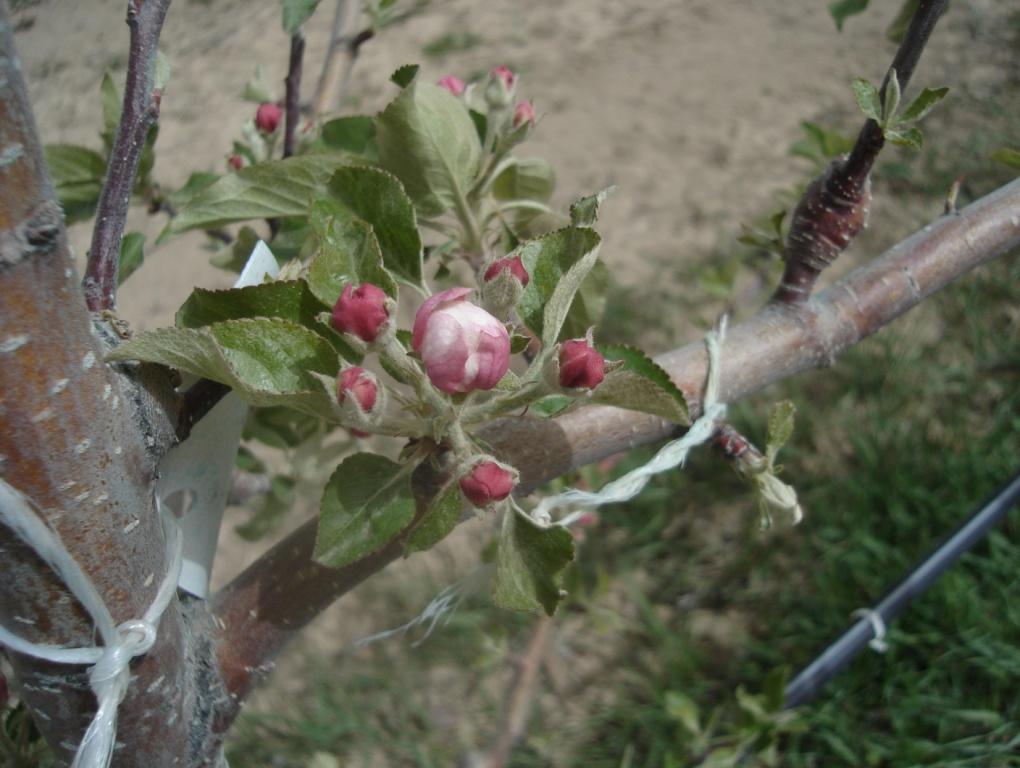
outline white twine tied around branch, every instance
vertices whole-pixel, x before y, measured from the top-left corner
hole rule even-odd
[[[132,659],[148,652],[155,643],[159,621],[175,593],[182,562],[182,544],[180,530],[169,518],[161,514],[167,541],[169,568],[151,605],[142,618],[130,620],[117,625],[94,584],[63,545],[59,538],[32,509],[29,501],[11,485],[0,478],[0,520],[39,555],[59,576],[93,619],[104,646],[71,648],[28,642],[0,625],[0,643],[15,652],[62,664],[93,665],[89,674],[90,684],[98,703],[97,711],[83,738],[72,763],[72,768],[107,768],[111,763],[116,734],[118,707],[125,696],[130,682],[129,664]]]
[[[725,314],[720,320],[717,328],[704,337],[709,360],[701,415],[683,436],[664,445],[648,463],[605,485],[598,493],[573,489],[543,499],[531,513],[533,519],[541,525],[569,526],[585,515],[587,510],[607,504],[624,502],[636,497],[654,475],[683,465],[692,449],[711,439],[716,429],[715,423],[726,414],[726,405],[718,402],[722,346],[727,328],[727,318]],[[553,522],[550,512],[561,507],[582,507]]]

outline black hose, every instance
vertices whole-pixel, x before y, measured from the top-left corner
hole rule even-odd
[[[985,536],[1020,499],[1020,472],[996,494],[965,520],[947,539],[922,561],[875,607],[874,611],[887,626],[894,619],[917,597],[925,591],[964,553]],[[872,622],[867,618],[862,618],[797,675],[785,688],[785,707],[789,709],[802,705],[814,697],[823,687],[858,655],[875,636]]]

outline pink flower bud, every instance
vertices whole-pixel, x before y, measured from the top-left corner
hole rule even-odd
[[[367,413],[371,412],[376,404],[378,393],[377,385],[373,377],[362,367],[355,366],[346,369],[341,372],[338,383],[337,392],[338,402],[343,403],[349,393],[363,412]]]
[[[529,124],[533,127],[537,123],[533,106],[530,101],[525,100],[518,103],[514,109],[513,122],[513,126],[516,128],[524,124]]]
[[[518,480],[517,472],[512,468],[489,459],[485,459],[475,464],[470,470],[460,478],[459,483],[461,490],[471,503],[477,507],[484,507],[488,505],[505,499],[510,495]]]
[[[438,389],[447,393],[467,392],[479,389],[488,390],[495,386],[508,370],[510,350],[509,336],[503,324],[489,313],[463,298],[472,291],[467,287],[450,288],[431,297],[418,309],[413,328],[412,347],[422,358],[429,378]]]
[[[278,105],[270,103],[263,103],[258,108],[256,113],[255,122],[256,127],[261,131],[265,133],[270,134],[275,132],[281,120],[283,113],[282,109]]]
[[[454,95],[459,97],[464,91],[466,86],[464,81],[457,77],[452,75],[448,75],[438,81],[438,85],[444,88]]]
[[[484,274],[484,280],[487,282],[494,280],[501,273],[508,271],[519,281],[522,286],[526,287],[530,280],[530,276],[523,264],[520,256],[516,256],[500,259],[491,264]]]
[[[240,155],[236,154],[232,154],[228,159],[227,163],[230,168],[235,171],[240,170],[243,166],[243,160]]]
[[[563,342],[559,354],[559,380],[562,387],[570,389],[580,388],[591,389],[595,387],[603,380],[605,373],[604,369],[605,360],[586,339],[581,338]]]
[[[501,82],[506,90],[510,91],[513,87],[516,78],[515,74],[511,69],[504,65],[496,66],[492,71],[493,77]]]
[[[332,326],[342,333],[349,333],[367,342],[372,342],[377,338],[389,319],[389,311],[387,307],[387,296],[383,290],[370,283],[365,283],[356,288],[352,285],[345,286],[333,309],[332,316]]]

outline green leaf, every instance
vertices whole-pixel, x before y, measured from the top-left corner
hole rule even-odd
[[[374,162],[378,159],[378,151],[375,140],[376,131],[375,120],[368,116],[357,115],[342,117],[328,121],[322,126],[321,137],[324,144],[331,149],[346,152],[357,155]]]
[[[333,404],[315,374],[336,377],[339,366],[335,350],[325,339],[296,323],[274,318],[251,318],[217,323],[199,329],[163,328],[141,333],[110,352],[106,359],[113,361],[138,360],[162,364],[225,384],[233,389],[249,404],[257,406],[286,405],[316,416],[333,414]]]
[[[571,533],[561,526],[541,527],[525,515],[512,509],[505,513],[499,538],[493,594],[494,602],[499,606],[515,610],[536,611],[544,609],[549,616],[553,614],[561,598],[559,574],[574,558],[574,542]]]
[[[333,307],[345,284],[369,282],[379,287],[394,299],[397,295],[396,283],[383,266],[383,256],[374,231],[370,224],[359,219],[348,218],[347,212],[339,209],[336,201],[324,200],[313,204],[310,218],[313,231],[320,245],[309,266],[307,280],[312,293],[325,304]]]
[[[300,280],[270,282],[257,285],[221,290],[195,288],[176,314],[176,326],[184,328],[197,328],[228,320],[256,317],[273,317],[283,319],[306,326],[313,325],[317,314],[323,311],[323,305],[312,293],[305,282]]]
[[[539,158],[528,158],[518,160],[501,172],[493,182],[492,193],[495,198],[501,200],[535,200],[543,203],[549,200],[555,186],[555,175],[551,165],[546,160]]]
[[[104,132],[112,134],[116,131],[119,124],[122,112],[122,97],[108,70],[103,77],[100,88],[100,98],[103,118]]]
[[[233,243],[222,248],[210,257],[210,264],[218,268],[238,273],[242,271],[259,239],[259,235],[251,227],[245,226],[239,230]]]
[[[592,227],[597,220],[600,206],[608,196],[615,192],[615,186],[610,186],[591,196],[582,197],[570,206],[570,216],[573,227]]]
[[[920,94],[900,113],[898,123],[902,124],[910,122],[917,122],[924,118],[934,107],[937,103],[943,99],[949,91],[948,86],[936,89],[924,88]]]
[[[90,149],[80,146],[59,144],[45,146],[46,159],[52,177],[57,197],[65,211],[69,223],[86,219],[92,216],[100,195],[106,170],[106,159],[100,154]]]
[[[313,557],[315,561],[328,567],[339,568],[380,549],[404,529],[414,517],[415,505],[409,483],[410,465],[402,465],[375,454],[359,453],[345,459],[332,474],[322,496],[318,529]]]
[[[171,76],[171,65],[169,60],[162,51],[157,50],[154,65],[154,72],[153,89],[164,93]]]
[[[426,216],[436,217],[457,205],[461,205],[478,172],[481,159],[481,146],[473,123],[463,103],[444,88],[415,80],[403,90],[379,116],[377,124],[377,141],[381,166],[399,178],[416,207]]]
[[[543,417],[550,417],[558,414],[575,403],[574,399],[565,395],[552,395],[541,399],[533,403],[529,406],[529,412],[533,415],[537,415]]]
[[[305,155],[253,165],[223,177],[193,196],[170,225],[170,232],[179,233],[197,228],[213,228],[240,221],[255,219],[306,216],[311,199],[321,195],[330,176],[346,162],[341,156],[331,154]]]
[[[874,85],[865,79],[859,78],[854,78],[852,85],[855,99],[859,107],[865,116],[880,123],[882,119],[882,108],[878,91]]]
[[[144,258],[143,249],[146,235],[136,232],[132,232],[123,236],[119,255],[118,278],[118,286],[122,284],[142,265]]]
[[[220,177],[218,174],[206,172],[193,172],[183,186],[167,196],[168,201],[175,207],[179,209],[187,205],[195,195],[215,183]]]
[[[919,150],[923,147],[923,134],[919,129],[912,127],[904,129],[889,129],[884,132],[885,138],[892,143],[899,146],[907,146]]]
[[[255,74],[245,85],[240,98],[246,101],[259,104],[275,101],[269,84],[264,79],[261,65],[256,65]]]
[[[321,0],[282,0],[282,22],[285,33],[291,36],[297,33],[302,25],[312,16]]]
[[[891,69],[885,86],[882,115],[882,123],[887,125],[892,123],[900,104],[901,98],[901,90],[897,74],[895,69]]]
[[[790,401],[786,400],[775,404],[769,417],[766,446],[766,450],[769,466],[773,464],[777,454],[792,436],[794,427],[795,405]]]
[[[598,349],[608,361],[622,361],[624,367],[608,374],[605,380],[593,391],[593,399],[598,402],[655,414],[672,421],[683,424],[690,424],[688,407],[683,393],[672,380],[666,371],[640,349],[622,344],[598,345]]]
[[[994,152],[991,157],[993,161],[1001,163],[1015,169],[1020,169],[1020,150],[1005,147],[1001,147]]]
[[[250,409],[242,436],[244,440],[257,440],[269,446],[280,449],[293,448],[305,441],[320,429],[320,420],[314,417],[283,406]]]
[[[442,540],[456,527],[462,514],[463,500],[458,482],[454,480],[443,487],[431,501],[421,521],[408,538],[406,548],[408,553],[427,550]]]
[[[527,349],[531,342],[531,337],[524,334],[515,334],[517,333],[511,335],[510,342],[510,348],[511,354],[518,354],[523,352]]]
[[[596,261],[591,270],[582,282],[572,302],[559,338],[576,338],[584,336],[589,329],[599,325],[604,313],[610,277],[610,271],[602,261]]]
[[[422,246],[413,204],[396,177],[386,171],[366,166],[351,166],[338,169],[328,184],[329,193],[352,213],[372,226],[382,253],[384,266],[398,276],[413,285],[420,285],[422,277]]]
[[[594,229],[567,227],[526,243],[512,253],[521,257],[531,279],[517,306],[518,311],[526,326],[539,336],[546,348],[555,344],[577,291],[596,262],[601,239]]]
[[[411,84],[417,75],[419,70],[419,65],[413,64],[408,64],[400,67],[390,76],[390,80],[402,89]]]
[[[844,21],[847,17],[862,13],[868,6],[869,0],[837,0],[828,6],[829,11],[833,18],[839,31],[842,31]]]

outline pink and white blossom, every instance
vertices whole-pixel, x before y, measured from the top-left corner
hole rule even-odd
[[[498,319],[465,298],[471,292],[471,288],[457,287],[438,293],[426,301],[417,312],[413,328],[412,346],[424,362],[429,379],[440,390],[449,394],[492,389],[506,373],[509,366],[510,344],[509,335],[505,327]]]

